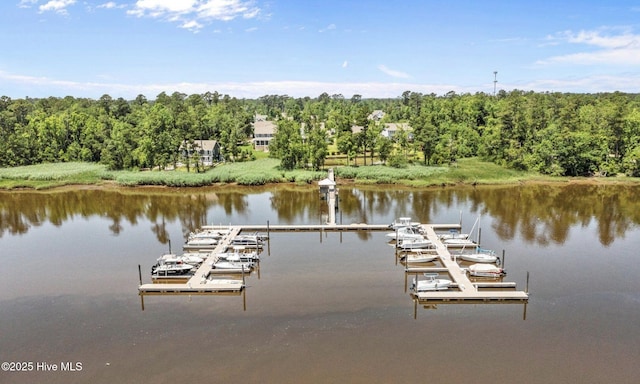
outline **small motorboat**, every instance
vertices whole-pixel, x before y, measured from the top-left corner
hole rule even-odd
[[[423,238],[419,239],[403,239],[399,240],[399,242],[396,247],[403,250],[424,249],[434,249],[435,247],[434,243],[427,239]]]
[[[218,243],[218,240],[213,238],[192,238],[182,247],[186,250],[207,249],[212,249],[216,247]]]
[[[460,233],[459,231],[455,230],[451,230],[446,234],[442,234],[438,235],[438,236],[440,240],[459,239],[468,239],[469,235],[470,234]]]
[[[461,253],[458,257],[466,261],[480,263],[495,263],[499,264],[500,261],[493,250],[485,249],[477,247],[475,253]]]
[[[153,266],[151,271],[152,275],[159,276],[178,275],[182,275],[190,273],[196,266],[189,264],[183,262],[179,260],[161,260],[157,264]]]
[[[489,254],[482,253],[478,253],[464,254],[465,253],[458,255],[459,258],[466,261],[480,263],[496,263],[498,260],[497,256]]]
[[[260,235],[254,234],[256,235],[239,235],[232,239],[231,242],[232,245],[239,245],[244,246],[248,248],[262,248],[264,243],[263,239]]]
[[[165,254],[158,258],[158,264],[164,264],[171,263],[178,264],[182,263],[196,266],[202,263],[204,259],[200,253],[184,253],[183,255],[169,254]]]
[[[254,266],[254,262],[245,262],[225,261],[217,261],[212,264],[213,269],[232,270],[243,270],[247,272],[251,271]]]
[[[425,253],[418,250],[415,252],[407,253],[400,257],[406,263],[425,263],[433,261],[437,259],[438,255],[435,253]]]
[[[448,290],[453,282],[449,279],[439,278],[438,273],[424,273],[425,279],[417,279],[417,277],[413,279],[413,284],[410,288],[415,292],[433,291],[444,290]]]
[[[424,239],[423,235],[417,228],[409,227],[401,227],[394,232],[386,234],[386,237],[391,240],[418,239]]]
[[[470,276],[483,277],[490,277],[497,278],[506,275],[506,271],[502,268],[489,264],[474,264],[466,268]]]
[[[450,248],[471,247],[476,247],[477,245],[475,242],[469,239],[461,238],[451,238],[447,239],[441,240],[446,247]]]
[[[228,261],[239,262],[258,261],[259,257],[258,252],[254,251],[246,251],[246,246],[234,246],[232,252],[226,252],[217,254],[219,259]]]
[[[389,228],[395,231],[396,230],[400,228],[406,227],[417,228],[420,226],[420,222],[412,222],[410,217],[401,217],[398,219],[393,221],[389,226]]]

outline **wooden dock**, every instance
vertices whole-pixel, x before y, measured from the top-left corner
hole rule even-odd
[[[234,226],[246,232],[307,232],[332,231],[338,232],[379,231],[392,231],[387,224],[369,224],[363,223],[341,224],[294,225],[271,225],[268,223],[263,225],[250,225],[246,224]],[[425,224],[437,230],[458,230],[462,227],[458,224]],[[203,230],[212,229],[229,228],[218,226],[202,226]]]
[[[230,230],[229,234],[222,238],[214,249],[207,253],[206,258],[194,273],[188,279],[185,283],[161,284],[141,284],[138,289],[140,295],[184,295],[207,294],[230,292],[242,292],[246,286],[242,280],[226,279],[208,279],[214,270],[212,267],[213,263],[218,259],[218,254],[223,252],[230,246],[232,239],[242,231],[242,227],[235,226],[230,228],[225,228]],[[236,272],[235,270],[224,270],[224,274],[230,274]],[[223,270],[215,270],[215,273],[221,272]],[[246,271],[247,274],[251,271]]]
[[[413,292],[412,294],[419,304],[454,303],[527,303],[529,296],[526,291],[504,290],[506,288],[516,288],[515,283],[504,282],[472,282],[469,278],[465,269],[460,266],[448,250],[446,245],[441,242],[433,226],[421,225],[426,237],[435,244],[439,260],[443,267],[423,268],[406,268],[408,274],[431,272],[447,272],[453,283],[450,290],[444,291],[435,291]],[[503,290],[486,290],[481,288],[490,288]]]
[[[290,225],[272,225],[268,223],[264,225],[206,226],[201,229],[230,229],[230,233],[222,239],[214,249],[207,253],[207,257],[192,276],[182,283],[172,282],[165,284],[140,284],[139,295],[187,295],[233,293],[239,293],[245,289],[244,278],[244,271],[236,271],[242,274],[242,280],[235,279],[213,279],[209,277],[218,274],[228,274],[236,272],[232,270],[219,270],[211,268],[219,254],[226,251],[234,238],[242,232],[272,232],[346,231],[390,231],[389,225],[364,224]],[[469,279],[465,269],[460,266],[439,238],[436,231],[460,230],[460,224],[422,224],[421,226],[426,238],[436,244],[436,251],[441,267],[407,267],[405,276],[413,274],[427,273],[447,273],[453,283],[450,290],[417,292],[410,293],[416,302],[425,305],[440,303],[527,303],[529,296],[527,292],[517,291],[515,283],[503,282],[474,282]]]

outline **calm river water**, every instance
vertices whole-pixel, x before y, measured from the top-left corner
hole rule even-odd
[[[0,361],[31,372],[0,371],[0,383],[135,383],[139,382],[360,383],[416,383],[432,381],[454,383],[637,383],[640,379],[640,187],[561,185],[428,189],[422,190],[376,187],[341,187],[338,222],[386,224],[403,215],[424,223],[462,223],[464,232],[481,229],[482,246],[506,253],[507,281],[514,281],[524,290],[528,271],[531,298],[526,308],[522,305],[439,305],[436,310],[418,307],[415,318],[413,302],[404,289],[404,271],[382,233],[272,233],[268,250],[263,253],[259,273],[251,274],[244,303],[242,296],[146,296],[143,310],[137,293],[139,264],[147,283],[154,259],[171,248],[178,253],[189,232],[208,224],[319,224],[327,210],[315,187],[221,188],[160,192],[141,189],[124,192],[82,189],[51,192],[0,192]]]

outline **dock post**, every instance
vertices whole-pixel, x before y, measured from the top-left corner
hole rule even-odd
[[[417,319],[417,310],[418,298],[417,300],[414,296],[413,302],[414,300],[414,320]]]
[[[141,309],[143,312],[145,308],[144,307],[144,294],[140,293],[141,303]]]
[[[395,254],[397,260],[398,254],[398,236],[399,238],[398,228],[396,228],[396,237],[395,242],[396,240],[395,247]]]
[[[462,210],[460,210],[459,221],[459,225],[461,229],[462,227]]]
[[[246,311],[246,285],[243,289],[243,310]]]
[[[525,293],[527,293],[528,295],[529,289],[529,271],[527,271],[526,280],[526,284]]]
[[[501,266],[504,271],[505,268],[505,250],[503,249],[502,253]]]
[[[478,234],[477,245],[480,246],[481,244],[481,229],[479,226],[478,230]]]
[[[404,291],[406,294],[408,287],[408,272],[406,267],[405,266],[405,270],[404,287]]]
[[[142,285],[142,279],[141,266],[139,263],[138,267],[139,277],[139,284]]]
[[[270,224],[268,219],[267,221],[267,246],[268,256],[270,256]],[[257,249],[256,252],[258,251]]]
[[[172,252],[171,245],[171,241],[169,237],[168,242],[169,250],[169,254],[173,253]]]

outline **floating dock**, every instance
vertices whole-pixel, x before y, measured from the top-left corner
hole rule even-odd
[[[156,283],[148,284],[141,284],[138,289],[140,295],[184,295],[207,294],[242,292],[245,287],[244,280],[230,279],[209,279],[210,275],[215,274],[232,274],[237,272],[242,273],[242,270],[216,270],[211,267],[218,258],[218,254],[224,252],[230,246],[232,239],[241,232],[242,228],[237,226],[224,228],[229,230],[229,234],[220,240],[215,248],[206,254],[207,256],[194,273],[190,276],[182,277],[189,280],[183,283],[178,283],[160,284]],[[250,270],[245,271],[248,274]]]
[[[430,304],[445,303],[449,304],[460,303],[514,303],[518,304],[527,303],[529,296],[527,292],[511,290],[503,290],[507,288],[515,289],[517,284],[509,282],[472,282],[467,274],[465,269],[459,265],[448,249],[440,240],[432,225],[420,225],[426,237],[436,245],[436,251],[442,267],[410,268],[405,269],[407,274],[415,274],[429,272],[447,272],[453,283],[450,290],[436,291],[413,292],[412,295],[419,304]],[[485,290],[480,288],[504,289],[502,290]]]
[[[270,225],[267,221],[267,225],[205,226],[201,229],[224,229],[230,231],[208,255],[192,276],[186,278],[186,282],[162,284],[140,284],[139,295],[184,295],[238,293],[245,289],[244,274],[248,275],[251,271],[214,269],[212,265],[217,261],[218,254],[226,251],[231,245],[232,240],[242,232],[272,232],[349,231],[390,231],[389,225],[353,224],[344,225],[338,224],[316,225]],[[427,305],[441,303],[453,304],[460,303],[527,303],[529,297],[528,292],[516,291],[516,283],[504,282],[473,282],[468,276],[465,269],[459,265],[446,246],[439,238],[436,231],[460,230],[460,224],[421,224],[424,236],[435,244],[440,267],[406,267],[406,275],[425,273],[446,273],[453,282],[449,290],[439,291],[411,292],[416,303]],[[242,273],[242,280],[234,279],[211,279],[212,275]]]

